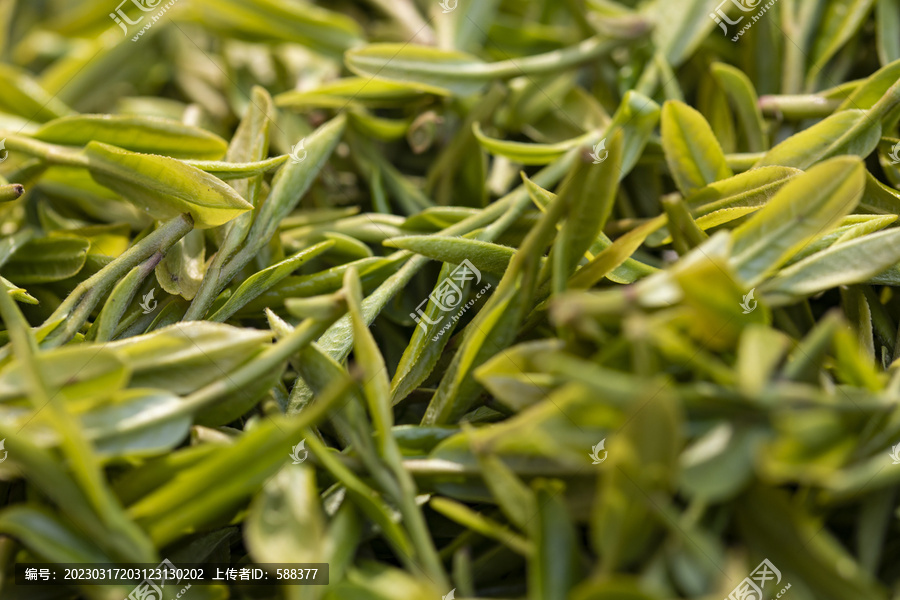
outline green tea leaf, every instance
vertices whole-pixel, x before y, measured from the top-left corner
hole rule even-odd
[[[864,167],[857,158],[841,157],[829,160],[809,169],[805,174],[795,177],[768,202],[765,208],[757,212],[751,219],[734,231],[732,261],[740,277],[749,285],[757,283],[767,274],[771,273],[814,238],[826,232],[854,209],[862,196],[865,185]]]
[[[60,235],[31,240],[15,252],[2,269],[3,276],[19,284],[43,283],[64,280],[77,274],[85,264],[90,242],[81,236]]]
[[[752,83],[745,73],[729,65],[722,63],[714,63],[711,67],[711,71],[734,105],[747,142],[747,149],[751,152],[762,152],[769,146],[765,134],[765,126],[762,113],[759,107],[759,100]]]
[[[306,262],[335,246],[333,241],[326,241],[310,247],[247,278],[227,300],[208,320],[215,322],[221,322],[226,320],[238,310],[286,277]]]
[[[766,294],[795,296],[813,294],[837,286],[863,282],[880,273],[900,260],[900,231],[890,230],[868,235],[833,245],[829,248],[808,257],[783,270],[774,278],[765,284],[763,289]]]
[[[873,118],[869,112],[855,109],[838,112],[807,129],[797,133],[768,151],[760,160],[755,163],[754,168],[770,165],[778,165],[806,170],[813,165],[830,158],[841,155],[854,155],[863,158],[869,155],[876,147],[881,136],[881,126],[878,120]]]
[[[732,176],[732,172],[728,167],[723,153],[708,124],[699,112],[683,103],[668,101],[663,105],[661,124],[663,143],[667,163],[680,190],[686,195],[701,189],[712,183]]]
[[[251,209],[251,205],[235,193],[233,189],[214,177],[177,160],[159,156],[138,154],[97,142],[90,142],[86,149],[89,169],[93,178],[99,183],[120,194],[134,204],[159,219],[170,218],[186,212],[193,218],[195,227],[203,229],[220,225]]]
[[[54,144],[73,146],[85,146],[91,142],[100,142],[138,153],[163,155],[175,158],[218,159],[224,156],[227,146],[224,140],[209,132],[177,122],[161,118],[109,115],[79,115],[59,118],[45,123],[32,135],[35,139]]]

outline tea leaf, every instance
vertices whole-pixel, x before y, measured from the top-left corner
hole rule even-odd
[[[156,154],[179,158],[218,159],[224,155],[227,147],[225,141],[209,132],[177,122],[159,118],[109,115],[78,115],[64,117],[47,122],[33,133],[34,138],[48,143],[73,146],[87,146],[91,141],[100,142],[134,152],[148,154]]]
[[[900,261],[900,238],[894,230],[875,233],[834,245],[827,249],[806,258],[781,271],[777,277],[766,283],[764,290],[773,294],[807,295],[842,285],[847,285],[865,281]]]
[[[79,236],[62,235],[58,236],[36,239],[28,242],[15,252],[2,268],[3,275],[20,284],[44,283],[62,280],[73,276],[81,270],[85,263],[90,242]]]
[[[225,321],[246,304],[289,275],[301,265],[333,247],[334,243],[330,241],[326,241],[306,249],[247,278],[216,312],[209,317],[208,321],[219,322]]]
[[[733,262],[740,277],[751,285],[780,266],[812,239],[837,224],[842,217],[853,210],[861,197],[865,186],[864,169],[859,159],[847,158],[833,158],[810,169],[804,174],[796,177],[783,187],[768,204],[734,232]]]
[[[682,103],[669,101],[663,106],[661,124],[666,161],[680,190],[686,195],[698,190],[712,183],[732,176],[732,172],[728,167],[723,153],[708,124],[699,112]]]
[[[137,206],[159,219],[171,218],[187,211],[194,220],[195,227],[203,229],[220,225],[251,209],[251,205],[235,193],[233,189],[214,177],[174,159],[158,156],[138,154],[97,142],[87,144],[86,152],[90,171],[94,180],[120,194]]]
[[[796,134],[769,150],[754,166],[756,168],[768,165],[780,165],[804,170],[826,159],[841,155],[855,155],[864,158],[874,150],[881,135],[880,123],[868,111],[854,109],[838,112],[811,127]]]
[[[747,141],[747,147],[750,152],[763,152],[768,146],[765,134],[765,127],[756,92],[751,81],[742,71],[723,63],[714,63],[711,67],[711,71],[736,107],[736,111]]]

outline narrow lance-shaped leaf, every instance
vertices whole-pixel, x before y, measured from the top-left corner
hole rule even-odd
[[[540,480],[535,483],[538,512],[534,528],[534,534],[536,550],[530,562],[529,575],[529,600],[563,600],[567,599],[577,577],[577,562],[575,558],[578,553],[577,534],[571,517],[562,499],[563,483],[557,480],[552,481]]]
[[[484,149],[492,154],[501,156],[525,165],[540,165],[547,164],[557,159],[573,148],[581,146],[589,139],[593,138],[595,134],[589,134],[554,144],[527,143],[495,139],[486,136],[483,132],[479,123],[474,123],[473,128],[473,133],[480,144]]]
[[[630,173],[643,153],[646,146],[656,128],[660,118],[660,106],[650,98],[633,90],[629,90],[624,96],[620,105],[614,115],[607,133],[607,137],[614,135],[619,129],[623,130],[625,135],[622,161],[621,178]]]
[[[101,310],[88,335],[92,339],[99,342],[106,342],[112,339],[116,329],[121,319],[145,278],[151,273],[162,257],[161,253],[157,253],[142,264],[135,267],[115,285],[109,297]]]
[[[810,53],[811,65],[806,78],[807,88],[812,88],[821,73],[832,58],[857,32],[863,23],[874,4],[876,0],[832,0],[824,4],[824,11],[818,30],[818,35],[815,39]]]
[[[687,195],[715,182],[732,176],[724,155],[707,122],[699,112],[685,104],[674,101],[668,101],[663,105],[661,124],[661,129],[666,159],[673,177],[680,190]]]
[[[348,51],[345,56],[347,67],[359,76],[419,85],[433,93],[447,95],[451,94],[465,96],[477,92],[493,79],[552,72],[588,61],[613,49],[619,42],[593,37],[568,48],[529,57],[487,64],[474,56],[463,52],[443,50],[407,44],[371,44],[362,48]]]
[[[230,373],[268,346],[272,336],[266,331],[237,328],[229,325],[204,322],[178,323],[146,334],[115,341],[106,345],[106,349],[110,350],[132,370],[131,385],[135,387],[166,389],[178,394],[187,394],[221,378],[223,372]]]
[[[461,264],[464,260],[468,260],[479,270],[499,276],[504,274],[515,253],[514,248],[463,237],[414,236],[396,237],[382,242],[385,246],[408,250],[412,251],[432,259],[455,265]]]
[[[325,241],[297,253],[290,257],[247,278],[228,299],[208,320],[216,322],[221,322],[226,320],[249,302],[282,280],[306,262],[335,246],[333,241]]]
[[[838,106],[837,111],[852,109],[871,109],[900,78],[900,56],[898,59],[886,65],[871,75],[860,85]]]
[[[747,142],[747,149],[751,152],[763,152],[768,146],[765,134],[765,126],[756,91],[752,83],[745,73],[736,68],[724,63],[714,63],[711,68],[713,74],[734,105]]]
[[[289,159],[289,155],[282,155],[263,160],[258,160],[250,162],[209,161],[201,160],[183,160],[184,163],[211,174],[224,181],[248,178],[266,174],[280,167]]]
[[[804,259],[779,272],[777,276],[765,284],[762,290],[768,298],[769,294],[792,296],[812,294],[842,285],[849,285],[865,281],[900,261],[900,231],[893,229],[883,231],[838,244]]]
[[[220,180],[204,172],[167,157],[132,153],[106,144],[91,141],[86,148],[87,165],[93,178],[99,183],[111,189],[158,219],[170,218],[186,212],[191,215],[197,228],[207,228],[220,225],[251,209],[251,205]]]
[[[878,54],[882,64],[886,66],[891,63],[900,59],[900,37],[895,35],[900,28],[900,7],[890,0],[877,0],[875,24],[876,28],[878,47]]]
[[[616,198],[624,147],[624,133],[618,132],[610,140],[607,159],[599,164],[582,163],[564,183],[560,195],[567,205],[566,218],[551,251],[551,260],[553,264],[553,287],[556,292],[564,292],[567,280],[581,261],[586,251],[593,245],[609,218]]]
[[[881,123],[867,111],[854,109],[838,112],[814,125],[790,137],[767,152],[760,160],[755,163],[754,168],[770,165],[777,165],[805,169],[821,161],[840,155],[853,155],[866,158],[876,147],[881,136]]]
[[[68,115],[74,112],[63,101],[48,92],[24,72],[9,65],[3,65],[0,69],[0,86],[7,91],[0,100],[0,107],[4,112],[18,115],[27,119],[43,122]]]
[[[317,51],[337,56],[361,41],[362,33],[356,21],[343,14],[314,5],[300,5],[280,3],[274,0],[198,0],[190,5],[188,15],[199,24],[255,41],[279,39],[286,42],[303,44]]]
[[[165,155],[174,158],[219,159],[224,155],[227,147],[225,141],[210,132],[175,121],[156,117],[116,115],[77,115],[64,117],[45,123],[33,135],[35,139],[54,144],[73,146],[84,146],[93,141],[100,142],[138,153]]]
[[[865,170],[860,160],[849,157],[839,157],[817,165],[784,186],[767,205],[743,225],[734,231],[733,238],[732,263],[740,277],[751,287],[766,275],[773,272],[812,239],[827,232],[857,206],[865,187]]]
[[[362,314],[361,306],[362,300],[361,288],[356,270],[350,269],[345,277],[345,285],[348,295],[348,308],[354,329],[355,353],[366,374],[363,387],[371,418],[379,438],[381,455],[396,479],[399,496],[396,500],[416,550],[416,558],[422,562],[429,575],[442,587],[448,583],[444,570],[422,512],[415,500],[417,490],[412,478],[403,466],[399,448],[391,432],[393,420],[389,378],[384,360]]]
[[[261,175],[257,174],[249,179],[236,181],[232,187],[253,206],[254,210],[243,214],[221,227],[220,232],[223,237],[188,310],[184,316],[184,320],[193,320],[205,315],[218,293],[227,286],[234,272],[246,263],[241,264],[227,277],[222,275],[222,270],[246,238],[258,211],[258,201],[262,185]],[[232,161],[252,161],[264,158],[269,152],[269,126],[273,109],[271,97],[262,87],[254,87],[247,110],[229,146],[226,159]]]
[[[373,107],[395,106],[423,97],[425,94],[422,88],[408,83],[374,80],[367,77],[348,77],[326,82],[311,90],[285,92],[275,97],[275,104],[280,107],[304,108],[313,107],[324,107],[343,108],[351,102],[356,102]]]
[[[276,232],[280,223],[293,209],[309,189],[337,145],[345,128],[346,116],[340,115],[320,127],[306,140],[305,147],[307,155],[303,162],[288,162],[277,175],[266,201],[261,207],[247,235],[244,247],[227,263],[222,268],[222,276],[227,282],[264,247]]]

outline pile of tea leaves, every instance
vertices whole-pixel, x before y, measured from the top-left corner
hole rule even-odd
[[[695,599],[884,600],[900,598],[900,226],[900,4],[895,0],[387,0],[132,0],[6,0],[0,11],[0,317],[0,599],[132,599],[134,582],[45,586],[13,581],[16,563],[211,564],[328,563],[328,585],[192,585],[183,599],[356,600],[487,598],[543,600],[644,600]]]

